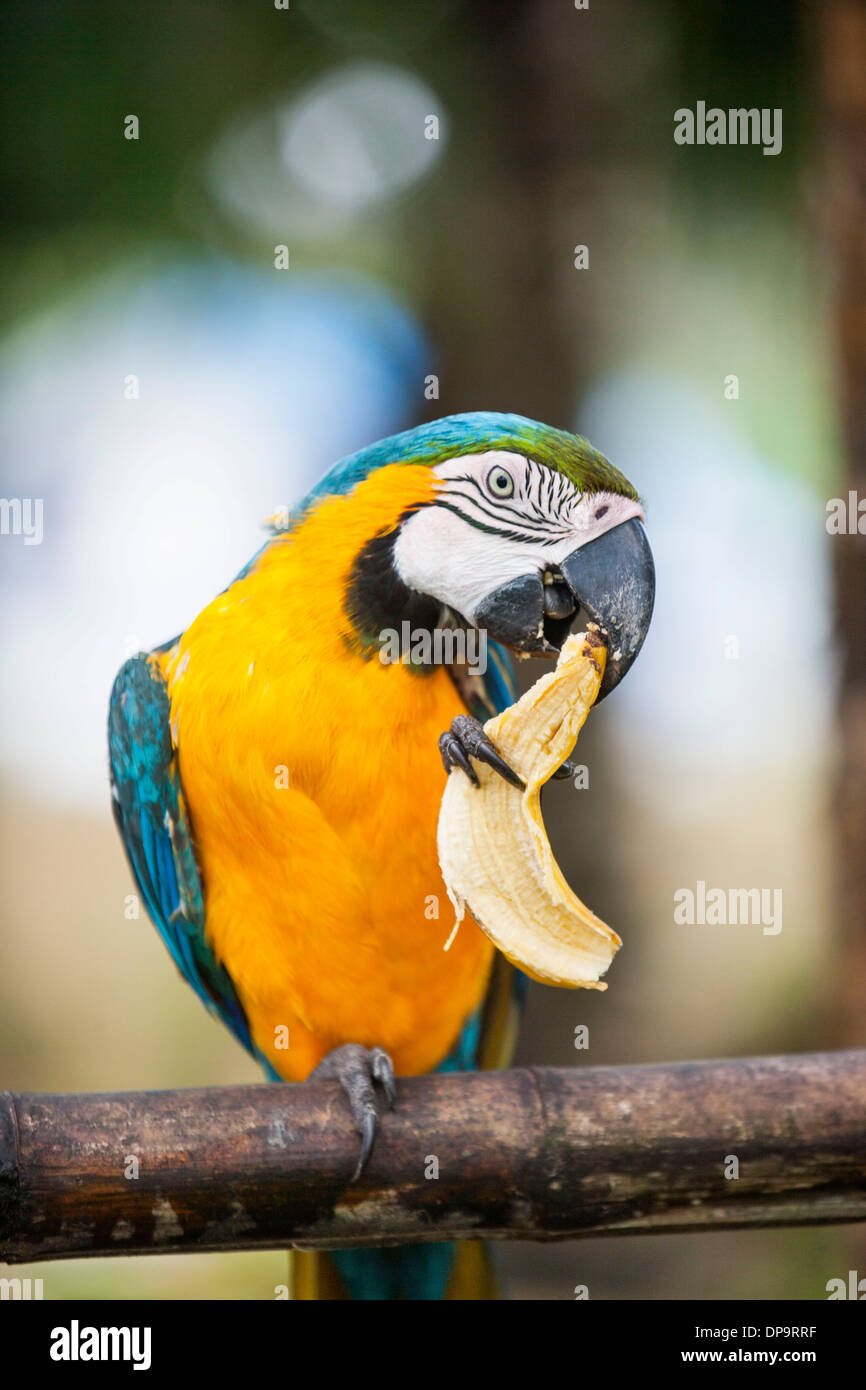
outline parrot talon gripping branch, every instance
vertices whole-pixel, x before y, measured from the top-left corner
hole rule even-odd
[[[378,1111],[374,1083],[378,1082],[384,1091],[388,1108],[393,1108],[396,1098],[393,1062],[384,1049],[377,1047],[368,1050],[356,1044],[346,1044],[331,1051],[311,1072],[308,1081],[338,1079],[347,1097],[356,1128],[362,1140],[360,1152],[351,1181],[355,1183],[363,1173],[372,1151],[378,1124]]]
[[[642,646],[654,604],[654,571],[638,495],[631,483],[586,440],[516,415],[485,412],[450,416],[383,440],[335,464],[227,588],[176,639],[126,661],[115,680],[108,716],[114,816],[147,909],[182,976],[274,1080],[339,1079],[361,1142],[356,1178],[373,1148],[377,1123],[376,1085],[393,1104],[393,1076],[508,1066],[513,1029],[493,1024],[523,998],[524,975],[496,955],[492,936],[515,961],[533,957],[504,874],[496,913],[465,863],[486,931],[468,918],[447,953],[433,940],[426,904],[446,891],[436,851],[440,806],[465,792],[480,835],[499,825],[505,843],[531,833],[540,783],[564,765],[587,709],[621,682]],[[295,1297],[436,1298],[452,1295],[477,1247],[431,1244],[292,1254]],[[563,890],[550,865],[545,894],[561,897],[562,930],[582,932],[583,965],[548,939],[536,976],[563,984],[595,984],[619,939]],[[522,764],[512,656],[561,657],[546,686],[553,752]],[[458,627],[487,634],[485,669],[432,659],[380,660],[385,634],[404,630],[427,632]],[[595,660],[591,624],[608,633],[607,662]],[[539,728],[530,718],[526,746],[538,752]],[[384,752],[397,739],[402,753],[398,768]],[[520,857],[521,885],[536,860]],[[491,731],[490,718],[499,715],[506,739]],[[311,576],[316,576],[316,607],[310,612]],[[327,1122],[344,1124],[342,1106]]]

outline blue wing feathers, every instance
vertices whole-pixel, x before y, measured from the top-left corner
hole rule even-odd
[[[170,737],[170,702],[164,679],[158,665],[144,653],[127,661],[116,677],[109,705],[109,751],[114,815],[134,875],[151,917],[180,972],[209,1010],[221,1018],[245,1047],[256,1056],[244,1011],[227,970],[218,962],[206,940],[204,900],[176,760]]]

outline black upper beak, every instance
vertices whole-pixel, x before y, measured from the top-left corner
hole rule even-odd
[[[572,552],[558,565],[559,577],[548,576],[546,583],[538,573],[521,576],[491,593],[474,615],[477,627],[486,628],[492,638],[525,653],[553,654],[558,650],[580,611],[582,621],[593,621],[603,629],[608,645],[608,659],[598,701],[617,685],[633,663],[643,643],[652,615],[655,592],[655,570],[651,551],[642,523],[635,518],[620,524]]]
[[[570,554],[559,567],[567,585],[586,617],[600,625],[608,639],[607,663],[598,698],[599,701],[618,684],[634,662],[646,637],[653,611],[655,592],[655,572],[653,558],[643,525],[638,519],[634,518],[617,526]]]

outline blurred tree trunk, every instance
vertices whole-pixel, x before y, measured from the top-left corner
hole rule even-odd
[[[598,197],[598,168],[605,165],[616,130],[616,105],[597,77],[615,62],[616,24],[595,20],[559,0],[477,0],[465,14],[466,27],[446,58],[436,53],[434,84],[442,89],[455,116],[453,139],[446,158],[459,164],[454,186],[463,190],[428,229],[428,297],[425,309],[439,348],[442,397],[428,406],[428,417],[464,410],[490,409],[516,412],[570,429],[587,363],[581,344],[591,338],[593,308],[587,276],[574,268],[574,245],[586,243],[601,262],[604,225]]]
[[[818,12],[823,29],[823,83],[828,142],[827,210],[836,266],[836,308],[841,420],[847,459],[846,488],[866,500],[866,0],[835,0]],[[842,650],[838,816],[840,868],[838,918],[844,925],[839,1016],[836,1023],[837,1041],[843,1046],[866,1037],[866,534],[833,537],[838,631]]]

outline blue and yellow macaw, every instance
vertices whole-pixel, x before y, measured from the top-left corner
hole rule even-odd
[[[275,1079],[338,1078],[360,1137],[359,1176],[375,1139],[379,1095],[394,1103],[394,1075],[507,1064],[519,980],[471,921],[447,953],[428,913],[431,894],[446,902],[437,858],[436,825],[445,778],[451,769],[475,779],[472,759],[482,760],[514,778],[479,723],[515,698],[509,652],[555,655],[577,614],[601,624],[610,647],[602,696],[622,678],[641,647],[653,608],[654,573],[637,492],[586,440],[516,415],[474,413],[447,417],[383,440],[337,463],[232,583],[173,642],[125,662],[110,701],[109,738],[114,815],[147,910],[186,981]],[[435,1245],[293,1256],[295,1297],[423,1298],[492,1296],[478,1245]],[[446,628],[487,634],[487,666],[418,660],[413,647],[399,660],[384,660],[385,633],[435,633]]]

